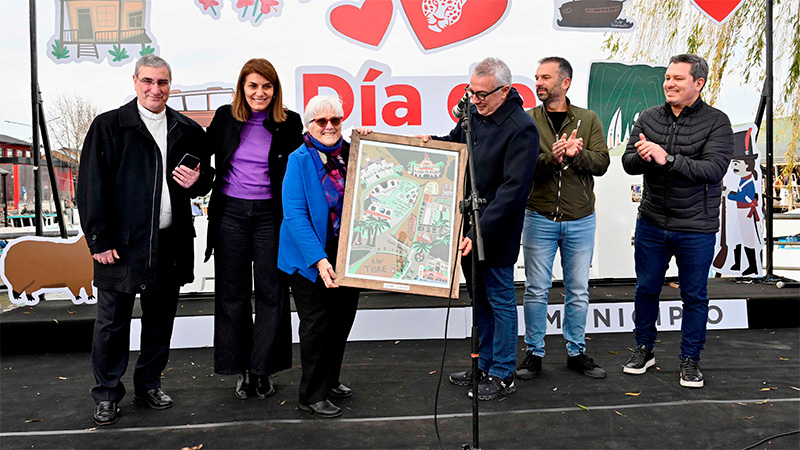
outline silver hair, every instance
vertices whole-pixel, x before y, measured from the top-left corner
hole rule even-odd
[[[316,95],[309,100],[304,113],[304,124],[307,125],[312,122],[316,115],[328,111],[333,112],[336,116],[340,117],[344,116],[342,101],[338,96],[332,95]]]
[[[494,76],[496,83],[495,87],[507,85],[512,86],[512,76],[509,67],[500,59],[492,57],[487,57],[476,65],[473,70],[473,75],[481,77],[490,76]]]
[[[166,67],[168,71],[170,82],[172,79],[172,73],[170,65],[162,58],[158,56],[152,54],[148,54],[139,59],[136,63],[134,75],[138,78],[139,71],[142,66],[153,67],[153,68]]]

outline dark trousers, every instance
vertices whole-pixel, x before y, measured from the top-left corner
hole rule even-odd
[[[302,373],[299,389],[299,402],[308,405],[326,399],[329,389],[339,386],[339,377],[347,340],[356,315],[359,291],[353,288],[343,287],[327,289],[319,276],[314,283],[299,274],[290,275],[290,284],[300,322],[299,327]]]
[[[223,196],[220,211],[220,230],[215,251],[215,311],[214,352],[215,372],[226,375],[235,374],[248,370],[257,375],[269,375],[291,367],[291,320],[288,288],[285,275],[277,267],[279,217],[276,210],[277,202],[270,200],[246,200]],[[253,319],[252,290],[255,286],[255,320]]]
[[[168,362],[171,336],[178,303],[179,288],[174,253],[174,238],[169,230],[160,230],[158,240],[156,290],[140,293],[140,302],[142,310],[140,352],[134,372],[133,381],[135,393],[161,387],[161,375]],[[130,347],[130,332],[132,313],[136,294],[103,289],[98,289],[97,312],[94,329],[91,360],[96,383],[91,392],[95,402],[106,401],[120,402],[127,392],[121,380],[127,369]]]
[[[635,307],[635,337],[637,345],[653,348],[657,337],[656,323],[659,315],[659,300],[669,260],[674,256],[677,264],[680,290],[682,299],[681,348],[680,358],[690,358],[698,362],[705,344],[709,304],[707,289],[709,271],[714,253],[715,233],[690,233],[664,230],[653,225],[642,218],[638,218],[635,236],[635,268],[637,276],[637,282],[634,301]]]

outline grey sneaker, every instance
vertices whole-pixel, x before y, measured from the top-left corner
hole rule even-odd
[[[486,401],[494,399],[502,395],[510,394],[515,392],[516,388],[514,384],[514,377],[513,375],[505,379],[501,379],[497,377],[489,375],[481,381],[478,387],[478,399],[482,401]],[[474,393],[470,390],[467,395],[472,398]]]
[[[680,385],[685,387],[694,388],[702,388],[704,385],[704,379],[699,367],[699,362],[689,358],[683,358],[680,365],[681,371]]]
[[[582,353],[575,356],[568,356],[567,361],[567,365],[568,369],[581,373],[592,378],[601,379],[607,376],[606,371],[594,362],[593,359]]]
[[[653,350],[649,349],[642,345],[635,348],[631,356],[627,362],[623,367],[623,372],[625,373],[637,375],[644,374],[649,367],[653,366],[656,362]]]
[[[515,377],[521,380],[529,380],[541,375],[542,369],[542,363],[543,357],[535,355],[530,351],[527,351],[525,359],[522,363],[515,371]]]
[[[449,377],[450,383],[461,386],[467,386],[472,385],[472,376],[473,372],[471,368],[469,370],[461,372],[452,373]],[[487,373],[479,369],[479,383],[489,375]]]

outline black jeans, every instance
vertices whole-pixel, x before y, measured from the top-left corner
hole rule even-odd
[[[277,255],[279,220],[276,201],[270,200],[246,200],[222,196],[220,208],[220,232],[215,250],[215,303],[214,358],[216,373],[228,375],[248,370],[257,375],[269,375],[291,367],[291,320],[288,288],[285,274],[277,269]],[[251,302],[253,284],[255,288],[255,322]]]
[[[318,275],[316,282],[312,282],[297,273],[290,276],[290,284],[300,322],[299,327],[302,373],[299,389],[299,403],[308,405],[326,399],[329,389],[339,386],[339,377],[347,340],[355,318],[359,293],[357,289],[343,287],[328,289]]]
[[[134,372],[133,381],[135,392],[143,392],[161,386],[161,374],[166,367],[169,357],[170,343],[177,307],[179,290],[174,251],[174,237],[170,229],[159,231],[157,257],[156,290],[140,293],[140,302],[142,310],[140,352]],[[96,403],[103,401],[120,402],[127,391],[121,380],[127,369],[130,347],[130,333],[132,313],[136,294],[102,289],[98,289],[97,314],[94,327],[91,359],[96,385],[92,390],[92,396]]]

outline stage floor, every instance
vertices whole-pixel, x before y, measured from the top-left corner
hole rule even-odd
[[[341,378],[354,389],[354,397],[337,403],[345,409],[342,419],[314,419],[297,408],[297,386],[300,376],[298,346],[294,346],[294,367],[275,376],[278,393],[270,399],[240,401],[232,394],[236,378],[212,374],[213,348],[173,350],[168,368],[163,375],[163,387],[175,398],[175,407],[159,412],[136,405],[130,392],[121,405],[120,423],[95,430],[91,416],[94,406],[89,393],[93,380],[88,353],[3,355],[0,374],[0,445],[3,449],[42,448],[106,448],[171,449],[203,445],[203,449],[236,448],[438,448],[433,415],[444,340],[349,342]],[[483,449],[582,448],[624,449],[677,448],[746,448],[766,438],[800,429],[800,334],[797,328],[710,331],[701,366],[707,381],[704,389],[689,390],[678,385],[679,332],[661,332],[656,350],[657,366],[641,376],[624,375],[620,370],[634,344],[631,333],[596,334],[589,337],[587,354],[608,371],[608,379],[595,380],[567,370],[563,337],[549,336],[543,377],[532,381],[517,381],[518,392],[501,399],[481,403],[480,444]],[[467,388],[450,385],[445,375],[468,367],[469,339],[449,340],[439,396],[439,428],[444,448],[453,449],[471,441],[471,400],[466,396]],[[757,448],[800,449],[800,434],[771,439]],[[131,353],[131,369],[123,380],[130,390],[135,353]],[[520,338],[517,358],[524,358],[524,345]]]

